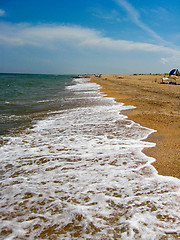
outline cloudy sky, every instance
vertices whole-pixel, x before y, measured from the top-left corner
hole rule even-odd
[[[17,0],[0,0],[0,72],[37,73],[52,73],[56,74],[81,73],[159,73],[169,72],[170,68],[180,68],[180,1],[178,0],[111,0]]]

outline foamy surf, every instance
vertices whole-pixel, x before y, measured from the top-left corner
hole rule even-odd
[[[65,100],[71,102],[71,108],[53,112],[49,112],[45,118],[36,122],[33,126],[14,136],[4,137],[4,143],[0,150],[1,170],[1,235],[1,239],[147,239],[178,239],[180,235],[180,202],[179,198],[180,181],[176,178],[160,176],[151,164],[155,160],[143,154],[142,149],[146,147],[154,147],[153,143],[143,141],[153,130],[145,128],[127,119],[120,111],[132,108],[116,102],[111,98],[104,97],[98,92],[99,86],[89,82],[89,79],[77,78],[72,86],[67,86],[67,91],[73,92],[73,97]]]

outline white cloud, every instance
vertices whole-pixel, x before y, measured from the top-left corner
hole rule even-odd
[[[4,16],[5,15],[5,11],[2,9],[0,9],[0,16]]]
[[[177,51],[171,48],[166,47],[159,45],[137,42],[122,40],[115,40],[111,38],[102,36],[101,33],[93,29],[85,28],[78,26],[49,25],[40,25],[32,26],[24,24],[15,24],[1,23],[0,26],[1,31],[0,38],[0,44],[17,45],[30,45],[40,47],[52,48],[53,45],[55,47],[62,43],[73,46],[77,48],[87,47],[97,49],[108,49],[118,51],[131,51],[135,50],[149,52],[149,51],[167,53],[176,53]]]
[[[23,41],[19,38],[14,37],[10,37],[0,34],[0,45],[3,44],[12,45],[16,46],[19,45],[23,45]]]
[[[159,35],[148,26],[145,24],[143,22],[140,18],[140,14],[139,13],[128,1],[124,0],[116,0],[117,3],[126,10],[130,18],[134,24],[135,24],[150,35],[150,36],[163,43],[166,43]]]
[[[0,23],[0,44],[24,45],[32,45],[40,47],[44,47],[44,46],[48,48],[49,44],[53,44],[55,45],[61,42],[65,42],[76,46],[80,44],[88,39],[95,39],[100,34],[96,31],[91,29],[79,27],[80,26],[71,26],[55,25],[51,24],[47,25],[41,25],[31,26],[27,24],[18,24]]]
[[[70,51],[75,48],[78,52],[81,50],[85,52],[87,51],[99,53],[99,55],[103,55],[109,51],[109,54],[125,53],[129,52],[140,53],[148,53],[153,54],[157,56],[161,59],[161,64],[165,64],[173,59],[173,61],[178,59],[180,62],[180,51],[173,48],[167,47],[160,45],[138,42],[122,40],[115,40],[109,37],[104,37],[101,32],[89,28],[85,28],[78,26],[50,25],[37,25],[33,26],[28,24],[18,24],[0,23],[0,46],[3,45],[14,47],[32,47],[40,49],[44,49],[43,52],[50,51],[56,51],[56,54],[61,52],[62,49],[71,54]]]
[[[164,64],[168,63],[168,59],[166,58],[161,58],[161,63]]]
[[[180,58],[180,54],[178,55],[173,55],[169,57],[163,58],[161,58],[161,63],[165,65],[166,64],[170,65],[174,66],[172,65],[177,66],[179,66]]]
[[[92,15],[98,18],[110,21],[116,20],[114,21],[120,21],[118,12],[115,10],[110,10],[107,12],[108,11],[104,11],[101,9],[97,8],[93,8],[92,10],[91,8],[92,14]]]

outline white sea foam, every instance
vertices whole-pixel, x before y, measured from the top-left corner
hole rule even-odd
[[[45,119],[36,122],[33,127],[13,137],[9,137],[0,150],[2,173],[1,192],[2,196],[1,207],[1,231],[4,239],[147,239],[178,239],[180,235],[180,216],[179,209],[180,181],[176,178],[160,176],[151,164],[155,160],[141,153],[143,148],[156,146],[151,142],[141,141],[154,131],[129,120],[119,111],[132,108],[116,102],[110,98],[105,98],[98,92],[99,86],[91,83],[86,79],[74,79],[76,84],[67,87],[68,91],[74,91],[74,98],[67,101],[81,102],[81,106],[50,113]]]

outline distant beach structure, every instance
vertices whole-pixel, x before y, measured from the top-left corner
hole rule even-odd
[[[101,74],[95,74],[95,77],[101,77],[103,75]]]
[[[176,75],[176,76],[180,76],[180,73],[178,69],[173,69],[169,72],[169,76]]]
[[[180,76],[180,73],[178,69],[172,69],[169,73],[169,77],[164,77],[162,78],[162,82],[160,83],[165,84],[165,83],[168,84],[172,84],[176,85],[177,83],[178,76]]]

